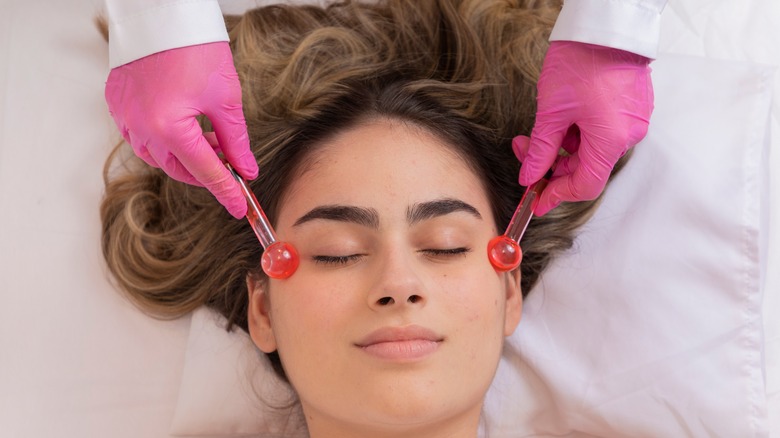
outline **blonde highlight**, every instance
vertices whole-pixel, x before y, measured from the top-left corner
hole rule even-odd
[[[251,10],[240,16],[226,16],[234,62],[242,83],[243,104],[251,145],[262,175],[250,184],[272,221],[296,168],[317,142],[368,117],[381,116],[412,122],[456,145],[483,179],[494,207],[498,230],[505,227],[522,191],[516,182],[519,166],[511,151],[511,139],[518,134],[529,134],[534,122],[536,87],[549,34],[562,2],[554,0],[390,0],[371,3],[344,1],[325,7],[276,5]],[[106,160],[105,174],[106,193],[101,205],[103,255],[118,285],[144,310],[158,317],[175,318],[206,304],[228,317],[229,329],[235,325],[247,331],[247,275],[262,275],[258,268],[261,250],[247,224],[231,217],[207,191],[172,180],[159,170],[140,166],[137,158],[128,158],[128,168],[109,170],[117,160],[118,149]],[[562,205],[542,218],[534,218],[522,243],[524,258],[521,268],[523,293],[528,293],[552,258],[572,245],[575,230],[591,216],[598,201]]]

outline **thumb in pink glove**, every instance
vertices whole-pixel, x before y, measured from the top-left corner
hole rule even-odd
[[[245,178],[254,179],[258,174],[257,163],[250,149],[246,125],[242,110],[240,85],[228,43],[217,42],[174,49],[154,54],[112,69],[106,83],[105,95],[109,110],[125,140],[130,144],[137,155],[151,166],[160,168],[173,178],[179,181],[207,188],[232,215],[238,218],[245,216],[247,205],[238,185],[204,136],[195,116],[205,114],[212,123],[220,149],[229,163]]]
[[[626,51],[576,42],[555,41],[550,44],[538,83],[537,114],[528,149],[520,169],[519,184],[527,186],[541,179],[558,158],[553,177],[543,192],[534,212],[540,217],[563,201],[578,201],[595,199],[603,190],[616,161],[646,135],[653,106],[653,92],[649,65],[650,59]],[[561,147],[571,155],[559,158]]]

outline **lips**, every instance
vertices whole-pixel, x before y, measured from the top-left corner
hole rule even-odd
[[[400,327],[385,327],[373,332],[355,344],[365,352],[380,359],[395,361],[408,361],[421,359],[435,352],[443,341],[444,337],[427,328],[415,325]]]

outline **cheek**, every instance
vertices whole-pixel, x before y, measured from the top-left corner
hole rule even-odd
[[[503,333],[503,325],[505,314],[505,292],[502,276],[497,274],[488,264],[488,268],[465,272],[461,274],[443,276],[440,282],[445,306],[450,310],[446,311],[452,315],[456,315],[463,330],[477,330],[484,336],[493,337],[493,332]]]
[[[490,268],[476,274],[472,273],[445,279],[444,282],[448,289],[443,290],[447,307],[444,311],[448,313],[451,319],[449,324],[452,344],[449,349],[452,355],[448,358],[446,376],[450,381],[461,382],[466,377],[470,383],[454,391],[462,391],[475,397],[482,397],[492,381],[504,347],[505,292],[502,275],[497,274]]]
[[[311,363],[312,357],[322,359],[333,352],[333,344],[337,342],[336,335],[344,332],[343,328],[349,323],[356,303],[354,295],[335,285],[330,285],[321,281],[309,281],[305,276],[296,274],[288,279],[271,286],[271,321],[279,352],[286,366],[302,363]]]

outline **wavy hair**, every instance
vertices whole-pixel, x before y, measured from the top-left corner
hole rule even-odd
[[[279,202],[299,166],[323,139],[374,116],[396,119],[424,128],[453,146],[473,168],[486,187],[498,229],[504,230],[523,190],[517,184],[519,165],[511,150],[512,137],[529,133],[534,123],[536,86],[550,31],[560,8],[560,0],[388,0],[368,3],[347,0],[324,7],[276,5],[251,10],[242,15],[226,17],[235,65],[242,84],[243,104],[252,150],[262,172],[250,185],[273,223],[278,213]],[[175,318],[206,304],[228,318],[228,330],[235,326],[247,331],[248,297],[245,280],[248,275],[264,275],[258,266],[262,250],[248,224],[229,215],[206,190],[174,181],[158,169],[138,165],[136,157],[126,159],[124,169],[116,169],[119,148],[105,162],[105,195],[100,206],[103,255],[119,287],[142,309],[157,317]],[[563,204],[543,217],[533,219],[521,243],[524,255],[521,267],[523,294],[529,292],[553,256],[572,246],[575,230],[590,217],[598,201]],[[277,355],[270,358],[283,377]]]

